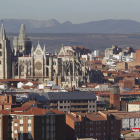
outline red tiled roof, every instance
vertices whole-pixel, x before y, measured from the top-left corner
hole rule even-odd
[[[79,115],[87,118],[88,119],[92,121],[99,121],[106,120],[101,114],[97,112],[95,113],[90,113],[88,114],[84,113],[74,112],[75,115]]]
[[[130,104],[140,104],[140,101],[137,101],[129,103]]]
[[[19,111],[22,112],[26,111],[28,109],[36,103],[37,102],[27,102],[25,103],[20,107],[13,108],[12,111],[19,112]]]
[[[129,130],[125,130],[120,132],[122,133],[120,134],[127,134],[133,131]]]
[[[0,82],[12,82],[17,81],[15,82],[25,81],[29,81],[26,79],[0,79]]]
[[[24,115],[44,115],[48,113],[48,112],[52,112],[56,114],[65,114],[65,113],[60,111],[54,110],[47,110],[40,108],[36,107],[32,107],[28,109],[24,112],[13,112],[10,114]]]
[[[9,115],[11,112],[11,110],[0,110],[0,114],[7,115]]]

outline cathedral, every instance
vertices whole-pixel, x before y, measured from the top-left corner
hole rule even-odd
[[[28,79],[42,82],[47,81],[54,81],[56,85],[59,85],[64,88],[77,87],[81,85],[86,82],[87,83],[93,82],[102,83],[102,78],[103,76],[99,70],[92,70],[91,67],[91,63],[87,63],[86,61],[81,59],[81,55],[90,53],[91,51],[85,47],[65,46],[61,45],[63,46],[58,54],[56,50],[54,55],[52,55],[46,52],[46,49],[45,44],[42,48],[39,43],[35,49],[32,43],[28,37],[26,31],[25,26],[23,23],[21,26],[20,32],[18,37],[14,37],[13,44],[12,49],[10,45],[10,41],[6,36],[6,35],[3,23],[1,27],[0,40],[0,79]]]

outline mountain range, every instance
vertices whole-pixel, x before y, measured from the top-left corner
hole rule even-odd
[[[5,29],[7,33],[18,33],[20,29],[21,25],[21,24],[25,24],[26,28],[26,31],[29,33],[139,33],[140,31],[140,22],[135,21],[131,20],[122,20],[124,19],[118,20],[112,20],[110,19],[106,20],[94,21],[83,23],[78,24],[74,24],[69,21],[67,21],[63,23],[61,23],[54,19],[47,20],[43,20],[25,19],[5,19],[3,20],[5,28]],[[1,26],[2,21],[1,19],[0,24]]]

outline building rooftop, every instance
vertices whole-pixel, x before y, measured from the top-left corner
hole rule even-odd
[[[80,116],[85,117],[86,117],[87,121],[103,121],[107,119],[99,113],[95,112],[97,113],[88,113],[90,114],[84,113],[74,112],[72,113],[67,114],[69,117],[75,121],[80,121],[80,117],[79,119]],[[79,117],[78,118],[78,116],[79,116]]]
[[[15,111],[11,112],[11,110],[2,110],[0,111],[0,115],[28,115],[26,116],[30,115],[34,115],[32,116],[38,115],[36,116],[41,115],[52,114],[56,115],[54,114],[65,114],[65,113],[60,111],[54,110],[47,110],[36,107],[32,107],[23,112],[13,112]]]
[[[137,101],[133,102],[129,103],[129,104],[133,104],[138,105],[140,104],[140,101]]]
[[[31,106],[35,106],[33,105],[37,103],[35,102],[27,102],[25,103],[20,107],[13,108],[12,111],[17,112],[23,112],[30,108]]]
[[[55,92],[44,93],[40,94],[44,96],[50,100],[82,100],[80,99],[84,100],[91,99],[96,99],[96,96],[94,92],[82,92],[76,91],[78,92],[59,92],[55,93]]]

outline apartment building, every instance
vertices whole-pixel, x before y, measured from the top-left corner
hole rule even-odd
[[[67,139],[65,137],[66,133],[65,116],[64,112],[62,112],[54,110],[47,110],[35,107],[31,107],[25,111],[20,110],[12,112],[9,110],[2,110],[0,113],[0,127],[1,131],[0,136],[0,140],[63,140]]]
[[[128,103],[128,110],[129,112],[133,112],[140,111],[140,101],[136,101],[134,102]]]
[[[106,115],[107,113],[109,117],[110,116],[111,116],[119,120],[120,120],[120,125],[121,123],[120,128],[122,130],[131,130],[131,128],[140,128],[140,112],[130,112],[116,111],[102,111],[102,114]]]
[[[66,116],[66,122],[67,126],[66,129],[67,137],[66,135],[67,140],[74,140],[78,138],[93,138],[99,140],[119,140],[120,138],[120,125],[119,120],[118,120],[115,118],[109,117],[101,112],[97,112],[99,113],[68,113]]]
[[[136,49],[136,61],[139,62],[140,62],[140,49]]]
[[[88,113],[92,112],[96,112],[97,110],[96,96],[94,92],[60,92],[56,93],[43,93],[40,95],[47,99],[43,104],[44,104],[44,108],[49,109],[57,109],[58,111],[69,112],[67,111],[76,112],[88,112]]]

